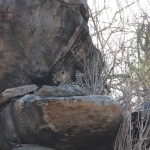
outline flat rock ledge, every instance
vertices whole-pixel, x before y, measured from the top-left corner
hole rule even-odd
[[[34,84],[30,85],[28,85],[16,87],[7,89],[2,93],[0,93],[0,106],[1,106],[11,101],[13,98],[20,97],[28,93],[30,93],[38,89],[39,87]]]
[[[95,150],[102,149],[113,150],[113,143],[117,134],[118,129],[122,116],[121,109],[118,102],[107,96],[95,95],[78,96],[62,97],[48,96],[40,94],[38,90],[35,94],[27,94],[16,100],[11,102],[1,110],[0,125],[0,144],[1,150],[9,150],[15,146],[14,150],[22,150],[26,150],[27,144],[36,144],[57,150]],[[16,145],[26,144],[24,148],[22,146],[18,147]],[[34,149],[28,148],[28,150],[32,150]]]

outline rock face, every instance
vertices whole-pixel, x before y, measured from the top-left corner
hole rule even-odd
[[[113,142],[117,133],[118,127],[121,117],[121,112],[119,104],[114,100],[107,96],[92,95],[84,96],[58,97],[37,96],[34,94],[28,94],[24,96],[9,104],[4,108],[2,109],[0,119],[0,144],[1,150],[7,150],[20,144],[30,143],[44,146],[58,150],[93,150],[102,149],[113,150]],[[17,150],[24,150],[22,146],[19,148],[14,148]]]
[[[0,69],[0,93],[8,88],[25,85],[33,83],[40,85],[46,84],[53,85],[52,80],[52,74],[57,72],[58,70],[63,69],[67,71],[72,75],[76,67],[80,64],[80,60],[79,53],[82,51],[89,50],[90,37],[87,24],[88,18],[87,4],[86,0],[43,0],[35,0],[37,1],[29,0],[1,0],[0,3]]]

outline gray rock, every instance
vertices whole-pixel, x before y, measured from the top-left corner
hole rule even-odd
[[[28,93],[32,92],[38,89],[38,86],[37,86],[33,84],[34,85],[28,85],[16,87],[5,90],[2,94],[3,97],[7,99],[7,98],[11,98],[24,95]]]
[[[0,69],[0,93],[6,89],[14,87],[32,84],[40,85],[54,85],[52,80],[53,76],[58,70],[63,69],[67,70],[73,77],[73,73],[78,64],[81,64],[82,56],[82,51],[91,51],[90,47],[91,39],[89,33],[89,29],[87,24],[88,18],[88,8],[86,0],[75,0],[77,1],[69,0],[35,0],[37,1],[29,0],[14,0],[5,2],[5,0],[0,0],[0,14],[3,14],[3,17],[0,17]]]
[[[12,149],[13,150],[53,150],[55,149],[47,148],[42,146],[31,144],[21,144]]]
[[[65,150],[85,150],[102,149],[105,147],[109,150],[113,149],[113,143],[117,134],[119,124],[122,116],[120,107],[118,103],[110,97],[106,96],[101,96],[97,95],[64,97],[55,97],[37,96],[33,94],[28,94],[10,104],[3,108],[1,112],[0,123],[0,145],[3,149],[1,150],[8,150],[18,144],[22,144],[27,143],[37,144],[56,149]]]
[[[68,84],[65,85],[56,87],[50,86],[43,85],[45,86],[43,86],[38,90],[34,92],[36,96],[52,96],[61,97],[76,96],[74,95],[79,96],[83,96],[91,94],[91,92],[77,85],[66,85]]]

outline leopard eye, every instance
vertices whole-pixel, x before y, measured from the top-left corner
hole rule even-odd
[[[66,72],[62,71],[62,75],[63,74]]]

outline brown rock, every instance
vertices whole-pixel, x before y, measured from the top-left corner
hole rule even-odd
[[[0,92],[0,106],[10,101],[10,99],[8,98],[4,98]]]
[[[12,143],[12,146],[19,143],[20,144],[28,143],[37,144],[56,149],[61,150],[85,150],[103,149],[104,147],[108,150],[113,150],[113,143],[117,134],[118,128],[119,123],[122,116],[120,107],[118,103],[114,100],[107,96],[96,96],[92,95],[86,96],[60,97],[49,97],[41,96],[43,97],[28,94],[2,109],[1,113],[0,124],[0,141],[0,146],[3,147],[7,142]],[[5,137],[6,143],[1,141],[4,141],[3,136]],[[4,150],[10,150],[5,148]]]

